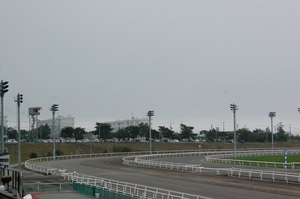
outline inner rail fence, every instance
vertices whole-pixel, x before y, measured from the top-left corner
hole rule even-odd
[[[214,163],[223,164],[245,165],[252,166],[264,167],[279,168],[288,168],[295,169],[300,168],[300,162],[292,162],[288,163],[280,162],[255,161],[245,160],[232,159],[232,158],[239,157],[243,157],[264,156],[280,156],[284,157],[285,155],[289,156],[290,155],[298,155],[300,154],[300,150],[298,149],[289,149],[286,155],[284,150],[280,149],[280,150],[259,151],[253,151],[249,152],[243,151],[239,151],[236,155],[232,153],[219,154],[215,155],[210,155],[206,156],[206,160]]]
[[[142,198],[150,197],[155,198],[206,198],[202,196],[178,192],[140,185],[106,179],[73,172],[68,172],[64,169],[60,169],[43,166],[38,164],[39,162],[50,161],[55,161],[73,159],[104,157],[121,156],[123,157],[123,163],[129,165],[156,168],[160,169],[181,171],[188,172],[209,172],[214,173],[217,175],[223,175],[240,177],[245,177],[251,179],[270,180],[274,182],[277,181],[282,181],[288,183],[300,183],[300,173],[283,172],[270,170],[260,170],[236,168],[210,168],[195,164],[187,164],[159,161],[160,158],[173,157],[177,157],[196,156],[205,156],[208,161],[217,162],[218,158],[223,159],[233,157],[233,151],[225,150],[214,150],[206,151],[200,150],[198,151],[172,151],[144,152],[110,153],[73,155],[63,156],[49,157],[30,159],[25,162],[25,167],[31,170],[47,174],[61,175],[66,180],[106,189],[110,189],[119,192],[128,194]],[[282,155],[283,151],[282,149],[273,150],[261,149],[252,149],[250,150],[238,151],[239,156],[268,155]],[[288,154],[299,154],[300,150],[298,149],[290,149]]]
[[[30,159],[25,162],[25,167],[28,169],[46,174],[59,175],[63,177],[67,181],[68,181],[98,188],[124,194],[125,195],[131,195],[132,197],[145,198],[154,198],[161,199],[165,198],[172,199],[209,199],[209,198],[202,196],[180,192],[173,191],[164,189],[147,186],[136,184],[112,180],[99,177],[92,176],[75,172],[77,171],[69,172],[65,169],[61,169],[43,166],[37,163],[48,161],[54,161],[74,159],[85,158],[107,157],[120,156],[122,157],[127,156],[137,155],[152,154],[149,152],[130,152],[128,153],[113,153],[91,154],[73,155],[65,156],[49,157]],[[192,151],[164,151],[162,152],[154,152],[157,153],[180,153],[184,152],[187,153]]]
[[[61,173],[65,180],[90,186],[103,189],[110,190],[127,195],[136,196],[140,198],[159,198],[182,199],[208,199],[207,197],[179,192],[158,188],[147,186],[141,185],[125,182],[112,180],[99,177],[92,176],[80,173],[74,172],[68,173]]]
[[[224,159],[234,157],[234,151],[220,151],[218,152],[193,152],[185,153],[163,154],[142,155],[138,156],[129,156],[123,158],[123,163],[129,165],[134,166],[138,166],[154,168],[160,169],[181,171],[192,172],[212,172],[218,175],[236,176],[240,178],[242,177],[252,179],[268,180],[273,182],[278,181],[289,183],[300,183],[300,173],[284,172],[283,171],[269,170],[248,169],[242,168],[223,168],[213,167],[215,168],[204,167],[200,165],[192,164],[188,164],[169,162],[160,161],[159,159],[164,158],[176,157],[199,156],[206,156],[206,160],[212,162],[216,163],[231,164],[242,165],[265,166],[272,165],[276,168],[283,168],[288,165],[281,163],[270,163],[255,161],[249,161],[229,159]],[[256,156],[265,156],[280,155],[284,155],[283,149],[278,149],[276,150],[256,150],[238,151],[235,157]],[[293,155],[300,154],[300,149],[290,149],[288,153]],[[290,168],[296,169],[296,165],[300,165],[300,163],[290,163]]]

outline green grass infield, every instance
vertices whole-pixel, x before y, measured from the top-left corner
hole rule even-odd
[[[242,157],[233,158],[236,160],[242,160],[253,161],[270,162],[274,162],[283,163],[285,162],[285,158],[284,155],[280,155],[282,156],[258,156]],[[295,162],[300,162],[300,156],[298,155],[288,155],[287,157],[287,161],[288,163]]]

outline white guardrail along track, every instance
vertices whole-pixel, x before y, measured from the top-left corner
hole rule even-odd
[[[173,151],[155,152],[155,154],[150,154],[149,152],[127,153],[114,153],[92,154],[73,155],[65,156],[60,156],[55,159],[62,160],[88,158],[119,156],[123,156],[123,163],[132,166],[139,166],[155,168],[169,170],[173,170],[187,172],[213,172],[217,175],[224,175],[242,177],[246,177],[250,179],[255,179],[277,181],[283,181],[287,183],[293,182],[300,183],[300,173],[284,172],[272,170],[261,170],[237,168],[214,168],[202,167],[201,165],[170,162],[157,161],[157,159],[169,157],[202,156],[206,156],[206,160],[212,162],[226,164],[232,163],[240,165],[244,165],[255,164],[259,166],[271,164],[263,164],[252,161],[240,161],[229,159],[234,156],[233,151],[221,150],[213,150],[203,152],[197,151]],[[52,161],[53,157],[46,157],[27,160],[25,163],[25,168],[35,171],[47,174],[60,175],[66,180],[103,188],[110,189],[123,193],[134,195],[143,198],[147,197],[154,198],[193,198],[207,198],[207,197],[178,192],[140,185],[106,179],[73,172],[67,173],[65,169],[61,169],[46,167],[38,164],[39,162]],[[283,150],[271,150],[259,149],[255,150],[238,151],[237,156],[270,155],[283,155]],[[300,149],[295,149],[293,150],[289,150],[289,154],[300,154]],[[300,165],[300,163],[290,163],[289,168],[296,168],[296,165]],[[279,167],[278,164],[276,163],[275,167]]]
[[[166,198],[171,199],[212,199],[208,197],[179,192],[147,186],[136,184],[112,180],[99,177],[92,176],[80,173],[75,172],[66,172],[66,169],[60,169],[43,166],[37,163],[47,161],[52,161],[54,157],[45,157],[43,158],[38,158],[27,160],[25,163],[25,167],[31,170],[47,174],[57,175],[61,175],[64,179],[68,181],[75,182],[99,188],[107,189],[115,191],[119,193],[128,194],[133,196],[137,196],[141,198],[153,198],[162,199]],[[86,154],[82,155],[62,156],[57,157],[56,160],[78,159],[81,158],[102,157],[119,156],[138,155],[145,154],[149,154],[149,152],[143,152],[139,153],[115,153],[107,154],[109,153],[101,154]],[[178,151],[173,153],[178,153]]]
[[[287,183],[293,182],[298,184],[300,181],[300,173],[292,172],[285,172],[269,169],[271,170],[246,169],[240,168],[226,168],[208,167],[204,167],[200,165],[190,164],[177,163],[173,162],[167,162],[159,161],[160,158],[180,157],[189,156],[206,156],[206,160],[212,162],[216,163],[229,164],[233,164],[237,165],[236,167],[240,165],[248,165],[264,167],[283,168],[287,167],[288,168],[295,169],[300,163],[276,163],[253,161],[239,160],[229,159],[235,156],[232,151],[215,151],[213,152],[191,152],[187,153],[161,154],[146,155],[123,157],[123,163],[128,165],[135,166],[139,166],[155,168],[168,170],[172,170],[192,172],[204,172],[209,171],[214,172],[218,175],[224,175],[241,177],[245,177],[251,179],[270,180],[274,182],[277,181],[283,181]],[[238,151],[237,156],[241,157],[248,156],[261,156],[280,155],[284,154],[283,150],[249,150],[247,151]],[[300,149],[295,149],[293,150],[289,150],[289,154],[300,154]]]

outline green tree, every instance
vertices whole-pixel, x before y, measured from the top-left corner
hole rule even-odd
[[[266,133],[266,142],[271,142],[272,134],[272,133],[269,127],[267,127],[265,131]]]
[[[127,131],[129,130],[122,128],[124,129],[119,129],[116,133],[116,135],[115,133],[116,138],[125,140],[131,137],[130,131]]]
[[[23,139],[27,140],[29,136],[28,131],[24,130],[20,130],[20,138]]]
[[[205,136],[206,142],[214,142],[215,136],[215,132],[211,131],[213,130],[207,131],[208,130],[204,130],[199,133],[202,134],[202,132]]]
[[[7,131],[7,138],[9,139],[13,139],[17,140],[18,138],[18,131],[15,129],[11,127],[8,127],[6,133]]]
[[[72,127],[64,127],[61,131],[60,136],[64,138],[73,138],[74,136],[75,129]]]
[[[51,130],[48,124],[44,124],[46,125],[42,125],[37,128],[38,136],[40,139],[47,139],[51,138]]]
[[[107,139],[109,139],[113,137],[112,134],[112,130],[113,130],[110,124],[106,123],[98,123],[97,121],[95,128],[96,130],[94,131],[94,135],[99,135],[99,126],[100,128],[100,138]]]
[[[139,136],[142,137],[147,137],[145,136],[149,134],[149,125],[146,123],[141,123],[138,125],[139,129],[139,133],[140,131]]]
[[[41,139],[48,139],[52,137],[51,134],[51,130],[48,124],[41,126]]]
[[[74,129],[74,137],[76,140],[80,140],[84,138],[83,136],[86,132],[84,128],[78,127]]]
[[[194,139],[194,136],[193,131],[194,127],[185,125],[184,124],[180,124],[180,128],[181,138],[184,139]]]
[[[129,133],[126,133],[130,135],[129,136],[128,138],[136,138],[140,136],[141,134],[141,130],[139,126],[129,126],[125,128],[125,131]]]
[[[276,141],[285,142],[288,140],[288,136],[284,130],[283,127],[285,126],[280,122],[277,127],[277,133],[275,135],[275,139]]]
[[[151,137],[153,139],[157,139],[155,140],[159,139],[159,135],[160,135],[159,131],[155,130],[156,129],[151,129]],[[150,138],[149,132],[150,133],[149,131],[148,136],[146,137]]]
[[[256,129],[252,132],[256,135],[256,141],[259,142],[265,142],[266,140],[267,132],[261,129]]]
[[[243,129],[238,129],[236,133],[237,133],[237,140],[240,142],[255,142],[256,140],[255,135],[254,137],[251,131],[250,131],[246,128],[241,128]]]
[[[17,130],[12,128],[13,127],[9,127],[9,129],[8,127],[6,131],[7,135],[8,140],[9,139],[13,139],[18,140],[18,132]],[[24,130],[20,130],[20,139],[27,139],[28,137],[28,131]]]
[[[175,132],[168,128],[164,126],[159,126],[159,129],[158,130],[161,135],[161,137],[165,138],[174,139],[174,136]]]

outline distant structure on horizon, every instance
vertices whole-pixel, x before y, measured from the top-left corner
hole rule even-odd
[[[55,127],[54,132],[56,132],[56,134],[59,134],[63,128],[68,127],[73,127],[74,129],[75,122],[75,118],[70,115],[66,116],[68,117],[60,116],[56,117],[55,120]],[[50,128],[52,131],[52,118],[48,119],[42,120],[39,120],[39,125],[45,125],[47,124]]]
[[[31,107],[28,109],[29,121],[29,130],[30,134],[29,135],[30,139],[38,138],[37,125],[38,121],[38,117],[40,114],[40,110],[43,108],[39,107]]]
[[[121,129],[131,126],[137,126],[142,123],[146,124],[150,123],[149,122],[148,118],[144,117],[145,118],[137,118],[133,117],[130,119],[119,120],[106,122],[104,123],[110,124],[113,130],[112,131],[112,132],[116,132]]]

